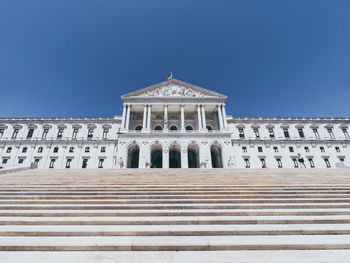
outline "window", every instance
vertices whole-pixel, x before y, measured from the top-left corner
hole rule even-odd
[[[42,138],[46,138],[49,130],[48,128],[44,128],[42,136]]]
[[[32,138],[34,130],[35,129],[31,128],[28,130],[27,137],[28,138]]]
[[[207,130],[213,130],[211,126],[208,125],[206,126]]]
[[[345,138],[349,138],[349,134],[348,133],[347,128],[343,127],[345,128],[342,128],[342,132],[344,133]],[[1,137],[1,136],[0,135],[0,137]]]
[[[40,160],[41,159],[38,158],[34,159],[34,163],[38,164]]]
[[[324,147],[320,147],[320,151],[322,152],[326,152],[325,151]]]
[[[104,128],[103,131],[103,138],[107,138],[108,132],[109,132],[109,128]],[[137,125],[136,130],[141,130],[142,128],[142,126],[138,126]]]
[[[274,148],[273,146],[274,152],[278,152],[278,147],[275,146]]]
[[[294,164],[294,168],[298,168],[298,160],[296,158],[292,158],[292,160]]]
[[[12,135],[12,138],[17,138],[17,137],[19,130],[18,128],[15,128]]]
[[[50,168],[54,168],[54,164],[56,160],[57,159],[50,159],[49,169]]]
[[[136,127],[135,130],[140,131],[138,130],[142,130],[142,125],[141,127],[140,125]],[[106,138],[107,136],[108,130],[106,134],[104,129],[103,138]]]
[[[288,128],[283,128],[283,130],[285,138],[290,138],[289,132]]]
[[[1,139],[4,133],[4,129],[0,129],[0,137]]]
[[[263,148],[262,147],[258,147],[258,152],[263,152]]]
[[[289,147],[289,152],[294,152],[294,151],[293,147]]]
[[[245,147],[242,147],[242,151],[245,152],[247,152],[247,147],[243,146]]]
[[[259,133],[259,129],[258,128],[254,128],[253,130],[257,139],[258,138],[260,137]]]
[[[27,147],[23,147],[22,152],[22,153],[26,153],[28,148]]]
[[[308,160],[310,164],[311,169],[312,168],[315,168],[315,166],[312,158],[309,158]]]
[[[170,127],[170,130],[177,130],[177,127],[174,125]]]
[[[39,147],[38,149],[38,153],[42,153],[43,149],[43,147]]]
[[[245,158],[244,160],[246,167],[246,168],[250,168],[250,162],[248,158]]]
[[[85,147],[85,153],[89,153],[90,151],[90,147]]]
[[[310,152],[309,147],[304,147],[305,151],[306,152]]]
[[[340,149],[337,145],[335,148],[336,152],[340,152]]]
[[[186,126],[186,130],[193,130],[192,126]]]
[[[278,168],[282,168],[283,166],[282,167],[282,162],[280,158],[276,158],[277,164],[278,164]]]
[[[104,159],[99,159],[98,168],[103,168],[103,165]]]
[[[77,138],[77,133],[78,135],[79,129],[77,128],[75,128],[73,129],[72,138]]]
[[[6,153],[11,153],[12,149],[12,147],[8,147],[6,151]]]
[[[69,153],[73,153],[74,151],[74,147],[72,145],[69,149]]]
[[[19,158],[18,163],[19,164],[23,164],[24,160],[23,158]]]
[[[66,160],[66,164],[65,168],[70,168],[70,165],[72,160],[73,159],[69,158]]]
[[[244,129],[243,128],[239,128],[238,130],[239,132],[239,136],[240,138],[244,138],[245,137],[244,133]]]
[[[272,128],[268,128],[268,130],[270,138],[275,138],[274,129]]]
[[[316,128],[311,129],[313,130],[315,137],[316,138],[320,138],[318,131],[318,129]]]
[[[55,153],[57,153],[59,149],[59,147],[55,147],[53,151]]]
[[[104,146],[102,146],[101,149],[101,153],[104,153],[106,151],[106,147]]]
[[[155,127],[155,130],[162,130],[162,127],[158,125],[158,126]]]
[[[87,165],[88,159],[83,159],[82,168],[87,168]]]
[[[344,162],[345,160],[344,156],[343,158],[339,158],[340,162]]]
[[[300,138],[305,138],[304,131],[303,133],[303,128],[298,128],[298,131]]]
[[[63,128],[59,128],[58,131],[57,138],[62,138],[64,129]]]
[[[325,163],[327,168],[330,168],[331,166],[328,158],[324,158]]]
[[[93,136],[94,129],[93,128],[89,128],[88,131],[88,138],[92,138]]]
[[[332,128],[327,128],[327,130],[329,134],[330,138],[334,139],[334,135],[333,130]]]
[[[266,168],[266,163],[265,158],[260,158],[261,163],[263,168]]]
[[[6,164],[8,160],[9,159],[5,158],[2,160],[2,164]]]

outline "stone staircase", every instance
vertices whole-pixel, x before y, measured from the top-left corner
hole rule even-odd
[[[0,250],[0,262],[112,262],[350,262],[350,174],[335,170],[331,172],[298,170],[293,173],[273,170],[257,171],[251,170],[250,175],[245,171],[214,170],[206,177],[207,170],[184,170],[122,171],[46,171],[35,170],[16,173],[0,177]],[[272,182],[274,176],[285,178],[285,184],[263,184],[264,181]],[[313,182],[321,175],[323,182],[317,184]],[[296,178],[304,178],[297,185]]]

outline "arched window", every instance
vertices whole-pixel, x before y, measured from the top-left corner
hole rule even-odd
[[[162,130],[162,127],[158,125],[158,126],[155,127],[155,130]]]
[[[170,130],[177,130],[177,127],[174,125],[170,127]]]
[[[208,125],[206,126],[207,130],[212,130],[212,127]]]
[[[192,126],[188,126],[190,125],[186,126],[186,130],[193,130]]]
[[[140,125],[136,127],[135,130],[142,130],[142,125],[141,127]]]

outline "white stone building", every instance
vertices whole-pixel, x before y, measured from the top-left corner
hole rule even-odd
[[[301,167],[296,157],[299,152],[303,158],[307,168],[333,168],[350,166],[350,155],[349,118],[235,118],[226,114],[225,107],[226,96],[174,79],[122,96],[123,115],[110,118],[0,118],[0,167],[9,167],[28,166],[32,163],[37,163],[38,168],[110,168],[114,169],[127,168],[258,168],[265,166],[269,168],[286,168]]]

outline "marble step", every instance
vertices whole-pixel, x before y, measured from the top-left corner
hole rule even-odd
[[[305,235],[303,236],[297,235],[279,236],[121,236],[90,236],[78,237],[74,236],[70,237],[47,237],[43,236],[37,237],[33,237],[3,236],[0,240],[0,250],[3,251],[97,251],[176,251],[217,250],[292,250],[300,249],[302,250],[335,249],[350,249],[350,235]]]

